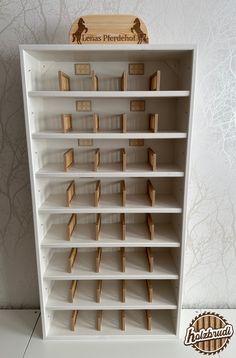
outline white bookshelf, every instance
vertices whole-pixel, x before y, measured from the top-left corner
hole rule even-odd
[[[118,339],[172,339],[179,335],[180,313],[182,298],[184,246],[186,229],[186,210],[190,155],[191,130],[196,52],[194,46],[128,45],[21,45],[20,50],[27,139],[34,219],[36,250],[42,320],[43,337],[47,339],[69,339],[82,340],[103,338]],[[74,63],[89,63],[98,78],[98,89],[91,88],[91,76],[75,75]],[[61,71],[70,77],[70,90],[60,90],[57,71]],[[128,69],[130,63],[144,63],[144,75],[130,75]],[[161,77],[159,90],[150,89],[150,76],[160,70]],[[63,114],[72,116],[68,132],[63,131],[61,118]],[[145,101],[143,111],[132,111],[131,101]],[[89,101],[91,107],[86,111],[78,111],[77,101]],[[125,90],[120,89],[121,75],[124,71],[128,74]],[[158,119],[158,126],[153,130],[152,116]],[[130,144],[132,140],[141,140],[140,146]],[[93,141],[84,145],[83,140]]]

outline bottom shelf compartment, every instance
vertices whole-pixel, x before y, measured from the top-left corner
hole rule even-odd
[[[165,339],[175,338],[176,334],[176,320],[177,310],[116,310],[112,311],[110,310],[102,311],[98,310],[90,311],[83,310],[81,311],[49,311],[50,322],[50,326],[48,331],[47,338],[52,339],[91,339],[104,337],[119,338],[137,339],[138,337],[145,338],[151,337]]]

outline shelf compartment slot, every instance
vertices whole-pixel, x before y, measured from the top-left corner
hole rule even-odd
[[[72,125],[72,114],[61,114],[61,119],[62,129],[63,133],[65,133],[69,132],[73,130]]]
[[[156,133],[158,130],[158,114],[156,113],[154,114],[150,114],[149,117],[149,130],[152,132]]]
[[[100,280],[97,282],[96,295],[96,302],[99,303],[101,302],[102,284],[102,280]]]
[[[102,321],[102,310],[99,310],[97,313],[96,327],[97,331],[101,331]]]
[[[146,280],[147,296],[148,302],[150,302],[150,304],[153,300],[153,288],[152,284],[150,280]]]
[[[123,213],[120,214],[121,231],[121,239],[124,240],[126,239],[126,229],[125,214]]]
[[[122,133],[126,133],[127,131],[127,116],[126,114],[122,114],[121,116],[120,123],[121,121],[120,125]]]
[[[100,150],[98,147],[96,150],[95,148],[95,152],[94,165],[94,171],[97,171],[98,169],[99,164],[100,166],[100,156],[101,158],[100,154]]]
[[[152,91],[159,91],[160,89],[160,85],[161,71],[159,70],[157,71],[150,76],[150,80],[149,84],[151,92]]]
[[[66,191],[66,196],[67,206],[69,207],[75,195],[75,182],[73,179],[69,185]]]
[[[121,330],[124,331],[125,331],[125,311],[123,310],[121,310],[120,315],[120,320]]]
[[[126,152],[124,148],[121,148],[120,151],[121,163],[122,171],[126,171],[127,167],[127,157]]]
[[[72,273],[72,271],[77,255],[77,253],[78,249],[76,248],[72,248],[70,252],[70,254],[68,258],[68,272],[71,273]]]
[[[74,165],[74,150],[75,149],[71,148],[69,149],[65,152],[63,156],[64,158],[64,170],[66,171],[71,167]]]
[[[153,172],[154,171],[155,171],[157,166],[156,163],[156,161],[157,157],[155,152],[149,147],[147,150],[148,152],[148,163],[151,167]]]
[[[99,131],[99,115],[97,113],[93,113],[93,132],[96,133]]]
[[[98,207],[100,198],[101,196],[101,181],[99,180],[97,181],[96,182],[95,197],[95,207]]]
[[[121,77],[121,91],[127,91],[128,89],[128,76],[127,71],[124,71]]]
[[[147,225],[150,235],[150,240],[153,240],[154,238],[155,231],[155,227],[153,222],[152,217],[150,213],[148,213],[146,217],[147,221]]]
[[[121,302],[124,303],[125,303],[126,299],[126,282],[127,281],[123,280],[121,282]]]
[[[120,247],[121,262],[121,272],[125,272],[126,268],[126,262],[125,249],[123,246],[121,249]]]
[[[147,183],[147,194],[150,200],[151,204],[151,206],[155,206],[156,195],[156,191],[152,184],[150,180],[148,178]]]
[[[78,316],[78,310],[73,310],[71,318],[71,330],[74,331],[75,331],[75,327]]]
[[[151,331],[152,329],[152,317],[151,312],[150,310],[146,310],[146,314],[147,326],[147,330]]]
[[[74,214],[72,214],[67,224],[67,240],[71,240],[71,237],[77,224],[77,216],[74,212]]]
[[[95,272],[98,273],[100,269],[101,259],[102,252],[102,248],[97,248],[96,257],[96,263]]]
[[[61,71],[58,71],[58,73],[59,87],[60,91],[69,91],[71,90],[70,85],[70,76],[69,76],[65,73]]]
[[[151,248],[146,248],[146,252],[147,260],[148,264],[149,272],[153,272],[154,264],[154,258],[152,253]]]
[[[126,189],[125,182],[126,181],[122,180],[121,179],[120,184],[121,200],[122,206],[125,206],[126,204]]]
[[[99,240],[100,235],[101,231],[101,215],[102,214],[98,213],[96,219],[96,226],[95,231],[96,235],[95,236],[96,240]]]
[[[69,290],[69,302],[73,303],[74,298],[78,285],[78,280],[73,280],[71,283]]]

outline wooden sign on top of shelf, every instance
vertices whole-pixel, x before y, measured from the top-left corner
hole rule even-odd
[[[149,43],[147,27],[141,19],[132,15],[89,15],[80,17],[75,20],[71,27],[69,35],[69,43],[72,44],[138,44]]]

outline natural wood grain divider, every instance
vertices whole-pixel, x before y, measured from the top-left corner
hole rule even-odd
[[[63,114],[61,115],[61,119],[62,129],[64,133],[66,133],[70,131],[72,131],[73,127],[72,129],[72,115],[70,114]]]
[[[77,248],[72,248],[70,252],[70,254],[68,258],[68,272],[71,273],[76,259],[77,253]]]
[[[78,284],[78,280],[73,280],[71,283],[69,290],[69,302],[73,303],[74,298]]]
[[[155,190],[150,180],[148,178],[147,183],[147,193],[151,203],[151,206],[155,206],[156,191]]]
[[[123,246],[121,249],[120,247],[121,259],[121,272],[125,272],[126,268],[126,260],[125,253],[125,249]]]
[[[122,310],[121,309],[120,316],[121,330],[124,331],[125,331],[125,312],[126,311]]]
[[[97,171],[98,169],[99,164],[100,166],[100,149],[98,148],[96,149],[95,150],[95,154],[94,167],[94,171]]]
[[[96,295],[96,302],[99,303],[100,303],[101,299],[102,285],[102,280],[100,280],[97,282]]]
[[[123,280],[121,282],[121,302],[124,303],[125,303],[126,299],[126,282],[127,281]]]
[[[123,213],[120,214],[121,231],[121,239],[124,240],[125,240],[126,236],[126,227],[125,218],[125,214]]]
[[[66,171],[71,167],[74,165],[74,150],[75,149],[71,148],[69,149],[65,152],[63,156],[64,158],[64,170]]]
[[[70,91],[70,77],[68,75],[61,71],[58,71],[58,73],[59,87],[60,91]]]
[[[96,240],[99,240],[99,238],[101,230],[101,215],[102,214],[98,213],[96,219],[96,231],[95,229],[96,233]]]
[[[94,91],[98,91],[98,78],[95,73],[95,71],[93,71],[91,72],[92,80],[92,90]]]
[[[159,91],[160,89],[160,79],[161,73],[159,70],[157,71],[153,74],[150,77],[150,90],[154,90]]]
[[[154,171],[156,170],[156,159],[157,157],[155,152],[150,148],[147,149],[148,153],[148,163],[151,167],[153,172]]]
[[[121,124],[120,128],[121,126],[121,131],[124,133],[128,132],[127,131],[127,116],[126,114],[122,114],[121,117]]]
[[[93,132],[96,133],[99,131],[99,115],[95,113],[93,113]]]
[[[127,91],[128,89],[128,78],[127,71],[124,71],[121,78],[121,91]]]
[[[67,224],[67,240],[70,240],[74,230],[77,224],[77,216],[76,214],[72,214]]]
[[[69,185],[66,191],[67,206],[70,206],[72,200],[75,194],[75,182],[73,179]]]
[[[150,240],[153,240],[154,238],[155,229],[151,214],[149,212],[147,215],[147,224],[150,235]]]
[[[158,114],[150,114],[149,117],[149,130],[152,132],[157,132],[158,130]]]
[[[97,324],[96,327],[97,325],[97,330],[100,331],[101,331],[102,319],[102,311],[101,310],[97,312]]]
[[[151,248],[146,248],[146,254],[148,263],[149,271],[149,272],[153,272],[154,264],[154,259],[152,253]]]
[[[98,273],[100,269],[101,258],[102,252],[102,248],[97,248],[96,259],[96,266],[95,271]]]
[[[75,331],[75,327],[78,315],[78,310],[73,310],[71,320],[71,330],[74,331]]]
[[[120,153],[121,161],[122,171],[126,171],[127,163],[127,157],[126,152],[124,148],[122,148],[120,149]]]
[[[150,310],[146,310],[147,327],[147,331],[148,330],[150,331],[152,328],[152,317],[151,312]]]
[[[101,194],[101,183],[99,179],[96,183],[95,196],[95,206],[98,207]]]
[[[123,180],[120,181],[120,186],[121,198],[122,206],[125,206],[126,204],[126,190],[125,181]]]
[[[151,281],[147,280],[146,281],[147,292],[148,302],[152,302],[153,298],[153,289]]]

